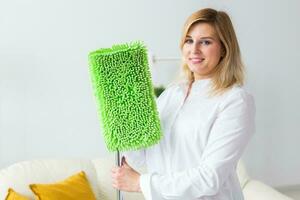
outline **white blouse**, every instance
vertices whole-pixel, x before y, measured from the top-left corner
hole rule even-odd
[[[253,97],[242,87],[235,86],[220,96],[209,97],[208,92],[212,83],[211,79],[196,80],[192,85],[191,91],[186,100],[184,100],[188,89],[187,81],[171,85],[163,92],[157,100],[157,105],[161,122],[163,137],[159,143],[146,149],[136,151],[124,152],[126,158],[133,168],[138,168],[144,165],[147,167],[147,173],[140,176],[140,186],[143,194],[146,200],[240,200],[244,199],[237,175],[236,170],[237,163],[255,130],[254,118],[255,116],[255,106]]]

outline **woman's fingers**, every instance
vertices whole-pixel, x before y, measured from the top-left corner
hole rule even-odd
[[[137,172],[133,169],[127,164],[126,160],[123,160],[123,166],[121,167],[114,167],[111,169],[112,185],[115,188],[124,191],[135,192],[140,191],[139,188],[139,173]]]
[[[115,179],[113,179],[112,182],[112,186],[117,189],[121,189],[121,180]]]
[[[112,184],[112,186],[116,189],[120,189],[117,184]]]
[[[124,169],[123,169],[119,167],[115,167],[111,169],[111,177],[114,179],[118,179],[122,178],[125,174],[125,173]]]
[[[120,173],[121,172],[121,168],[119,167],[113,167],[111,170],[112,173]]]

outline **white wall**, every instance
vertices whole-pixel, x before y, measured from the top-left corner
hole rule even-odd
[[[78,1],[64,0],[66,1],[11,0],[0,2],[0,168],[21,160],[40,158],[92,158],[107,154],[100,130],[88,72],[87,59],[88,52],[103,47],[108,47],[113,44],[131,41],[139,39],[145,41],[150,51],[161,57],[181,55],[178,48],[182,25],[187,16],[198,9],[208,6],[228,11],[232,17],[240,43],[244,60],[248,70],[248,79],[247,86],[255,97],[257,108],[257,132],[247,149],[244,158],[250,174],[274,186],[300,184],[300,160],[298,155],[299,149],[300,132],[298,127],[300,116],[300,79],[296,79],[300,73],[300,40],[299,13],[300,3],[296,0],[283,1],[275,0],[256,0],[248,1],[216,0],[194,1],[154,0],[106,1],[100,0]],[[154,84],[168,83],[172,73],[178,72],[178,63],[162,63],[152,68]]]

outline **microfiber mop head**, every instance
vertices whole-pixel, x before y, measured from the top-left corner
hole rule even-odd
[[[145,46],[141,41],[117,45],[113,45],[112,48],[104,48],[90,53],[89,57],[90,73],[95,96],[105,141],[108,150],[113,151],[117,151],[135,150],[153,145],[159,141],[162,136],[160,122],[156,105],[149,67],[148,68],[147,51]]]

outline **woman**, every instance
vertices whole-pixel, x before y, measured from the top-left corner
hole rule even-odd
[[[244,76],[244,69],[242,64],[238,42],[229,16],[224,12],[206,8],[193,13],[187,20],[184,26],[180,48],[181,47],[183,59],[183,68],[186,73],[186,81],[171,85],[158,98],[157,103],[164,135],[160,143],[149,148],[138,151],[126,152],[122,167],[116,167],[112,169],[113,187],[130,192],[142,192],[147,200],[179,199],[184,200],[242,200],[243,196],[236,172],[236,166],[246,146],[254,132],[254,123],[255,107],[253,97],[243,88]],[[128,163],[135,167],[146,165],[148,170],[147,174],[140,174],[131,167]]]

